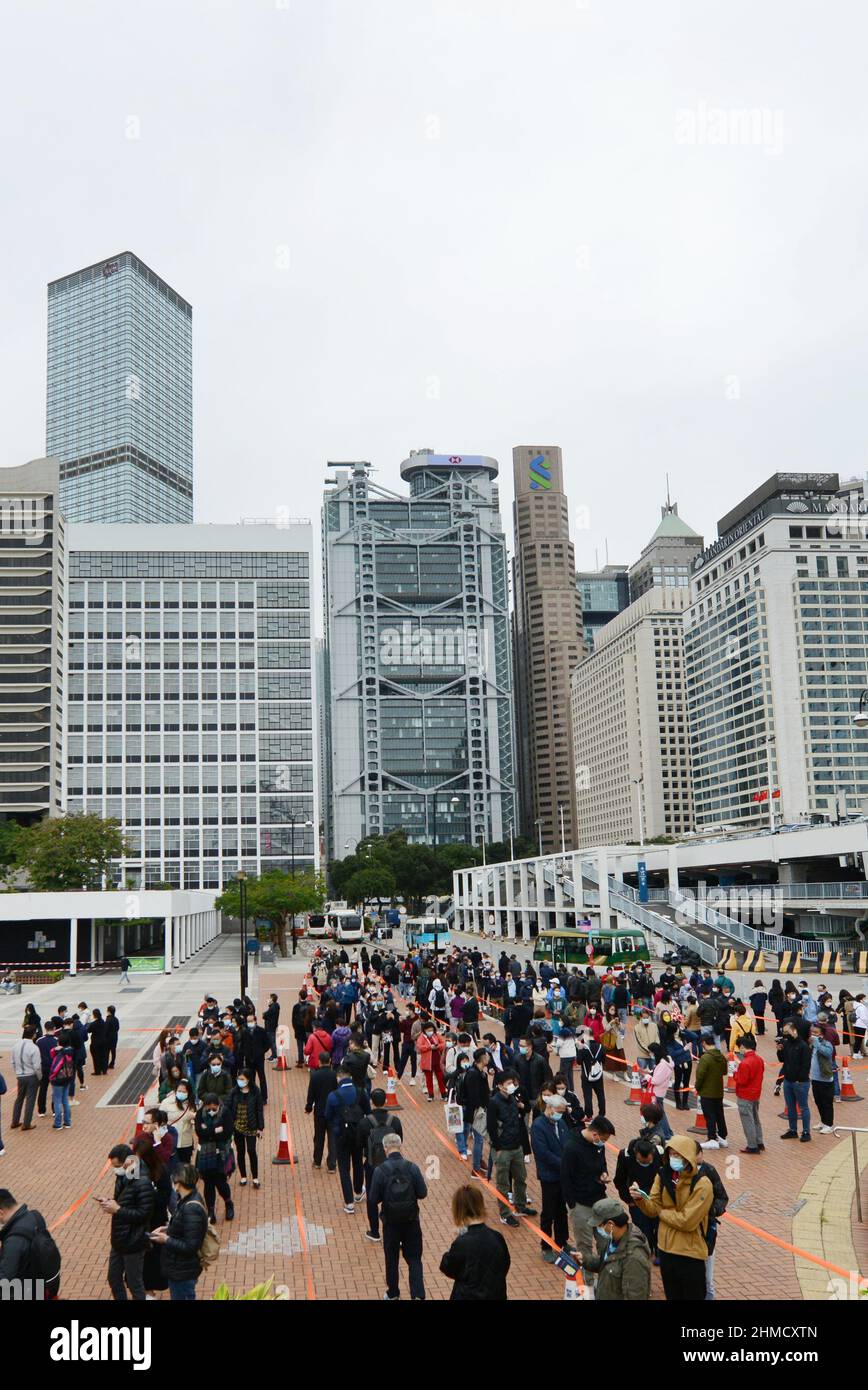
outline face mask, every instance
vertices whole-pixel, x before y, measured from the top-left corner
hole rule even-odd
[[[675,1156],[670,1156],[669,1161],[670,1168],[675,1172],[681,1172],[685,1167],[685,1162],[682,1158]]]
[[[517,1088],[514,1084],[510,1083],[503,1088],[506,1094],[510,1096],[514,1093]]]
[[[249,1082],[245,1079],[239,1078],[237,1083],[240,1089],[245,1090],[249,1087]]]
[[[213,1075],[219,1074],[222,1069],[220,1064],[214,1064],[210,1066],[210,1070]]]
[[[556,1088],[556,1093],[560,1096],[566,1096],[566,1089],[567,1088],[563,1087]]]
[[[218,1112],[210,1110],[206,1112],[210,1119],[216,1119]]]
[[[609,1240],[610,1236],[605,1227],[596,1227],[595,1230],[597,1235],[604,1239]]]
[[[561,1113],[560,1109],[546,1109],[545,1113],[547,1118],[552,1121],[556,1121],[561,1117]]]
[[[176,1091],[176,1098],[179,1102],[184,1103],[188,1098],[188,1092],[184,1091]]]

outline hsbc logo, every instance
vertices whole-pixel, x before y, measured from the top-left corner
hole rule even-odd
[[[0,498],[0,538],[22,538],[27,545],[38,545],[45,539],[45,514],[44,503],[41,498]]]
[[[120,268],[118,260],[114,260],[105,263],[102,268],[102,273],[105,278],[119,271]]]

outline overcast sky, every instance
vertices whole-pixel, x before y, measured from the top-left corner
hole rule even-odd
[[[572,508],[588,508],[590,528],[574,531],[578,564],[633,560],[657,523],[667,470],[682,517],[711,539],[719,517],[776,469],[865,471],[868,356],[868,91],[864,74],[868,13],[861,3],[761,0],[283,0],[2,0],[4,67],[0,104],[4,204],[0,293],[1,465],[15,465],[44,452],[45,282],[126,248],[134,251],[193,303],[196,520],[230,521],[283,508],[317,519],[327,460],[370,459],[388,485],[411,447],[493,455],[501,461],[503,521],[511,534],[511,446],[560,443]]]

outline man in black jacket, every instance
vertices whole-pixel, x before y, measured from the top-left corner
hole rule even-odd
[[[462,1159],[467,1159],[467,1142],[472,1134],[473,1141],[472,1176],[482,1175],[484,1135],[473,1128],[474,1117],[479,1110],[486,1112],[491,1098],[491,1088],[488,1077],[490,1054],[485,1048],[478,1048],[473,1053],[472,1064],[463,1073],[460,1078],[457,1098],[462,1107],[464,1126],[463,1133],[455,1137]]]
[[[518,1088],[518,1075],[512,1071],[504,1071],[497,1076],[494,1092],[488,1105],[487,1124],[490,1143],[495,1165],[496,1186],[504,1200],[501,1205],[501,1222],[511,1227],[520,1224],[510,1210],[508,1194],[512,1193],[513,1202],[516,1212],[535,1216],[535,1210],[527,1205],[526,1168],[522,1140],[526,1135],[525,1125],[516,1096]]]
[[[0,1281],[15,1279],[22,1280],[45,1278],[42,1272],[34,1269],[34,1255],[33,1246],[35,1238],[47,1232],[46,1224],[40,1212],[30,1209],[24,1204],[17,1204],[9,1189],[0,1189]],[[57,1278],[53,1278],[45,1286],[45,1297],[55,1299],[59,1285],[59,1272]]]
[[[661,1158],[657,1148],[650,1140],[639,1137],[630,1140],[626,1148],[619,1151],[616,1164],[614,1183],[618,1195],[628,1209],[632,1221],[647,1238],[653,1254],[656,1254],[658,1221],[644,1213],[630,1194],[630,1187],[634,1184],[645,1193],[649,1195],[655,1178],[660,1170]]]
[[[561,1166],[561,1184],[565,1202],[570,1213],[576,1246],[583,1256],[595,1254],[592,1213],[593,1204],[606,1195],[607,1177],[605,1145],[608,1138],[614,1134],[614,1125],[604,1116],[598,1116],[588,1122],[584,1130],[572,1131],[564,1147]]]
[[[265,1030],[256,1023],[255,1014],[249,1014],[246,1019],[246,1026],[240,1030],[238,1046],[240,1054],[240,1064],[249,1067],[255,1071],[264,1107],[268,1102],[268,1092],[265,1065],[265,1058],[270,1044]]]
[[[408,1266],[410,1292],[412,1301],[423,1301],[425,1297],[422,1261],[423,1245],[418,1202],[427,1198],[427,1186],[419,1167],[401,1156],[402,1139],[395,1133],[389,1133],[383,1138],[384,1159],[374,1172],[369,1197],[369,1207],[379,1208],[383,1224],[383,1239],[388,1302],[400,1298],[399,1279],[399,1258],[402,1253]]]
[[[809,1083],[812,1048],[799,1033],[799,1021],[791,1017],[783,1024],[783,1037],[777,1049],[778,1058],[782,1065],[784,1098],[786,1102],[788,1117],[788,1129],[780,1138],[791,1139],[798,1137],[798,1115],[801,1114],[802,1124],[801,1142],[810,1142],[810,1110],[808,1104]]]
[[[359,1126],[359,1140],[363,1155],[369,1227],[365,1234],[366,1239],[376,1242],[380,1241],[378,1207],[371,1198],[373,1175],[385,1158],[384,1140],[387,1134],[393,1133],[403,1140],[403,1129],[398,1116],[386,1108],[386,1093],[380,1087],[371,1091],[371,1113],[363,1118]]]
[[[331,1065],[330,1054],[323,1050],[320,1054],[318,1068],[310,1074],[305,1113],[314,1115],[314,1136],[313,1167],[319,1169],[322,1165],[323,1151],[327,1141],[327,1168],[330,1173],[336,1171],[336,1158],[334,1148],[334,1136],[326,1120],[326,1103],[329,1096],[339,1085],[337,1073]]]
[[[274,992],[269,995],[269,1003],[263,1013],[263,1025],[269,1041],[270,1049],[270,1055],[269,1060],[273,1062],[277,1060],[276,1037],[276,1031],[279,1023],[280,1009],[278,997]]]
[[[128,1145],[122,1144],[114,1147],[109,1154],[109,1161],[116,1174],[114,1198],[95,1198],[103,1211],[111,1215],[111,1251],[108,1264],[108,1280],[114,1300],[127,1301],[127,1287],[135,1301],[146,1301],[146,1294],[143,1278],[143,1265],[148,1242],[149,1226],[153,1211],[155,1190],[147,1174],[142,1175],[141,1160],[133,1154]]]

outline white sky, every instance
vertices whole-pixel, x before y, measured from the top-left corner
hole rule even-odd
[[[580,568],[604,557],[631,563],[656,526],[666,470],[682,516],[711,540],[718,518],[775,469],[864,471],[868,340],[867,11],[862,4],[789,0],[305,0],[2,0],[4,70],[0,93],[3,276],[0,285],[0,464],[15,465],[44,452],[45,282],[126,248],[138,254],[194,304],[196,520],[229,522],[278,508],[317,519],[327,460],[369,459],[388,485],[411,447],[493,455],[501,461],[503,522],[511,534],[511,446],[560,443],[572,508],[589,508],[591,528],[574,534]],[[765,110],[766,133],[752,143],[711,144],[701,111]],[[698,121],[696,143],[683,143],[688,111]]]

